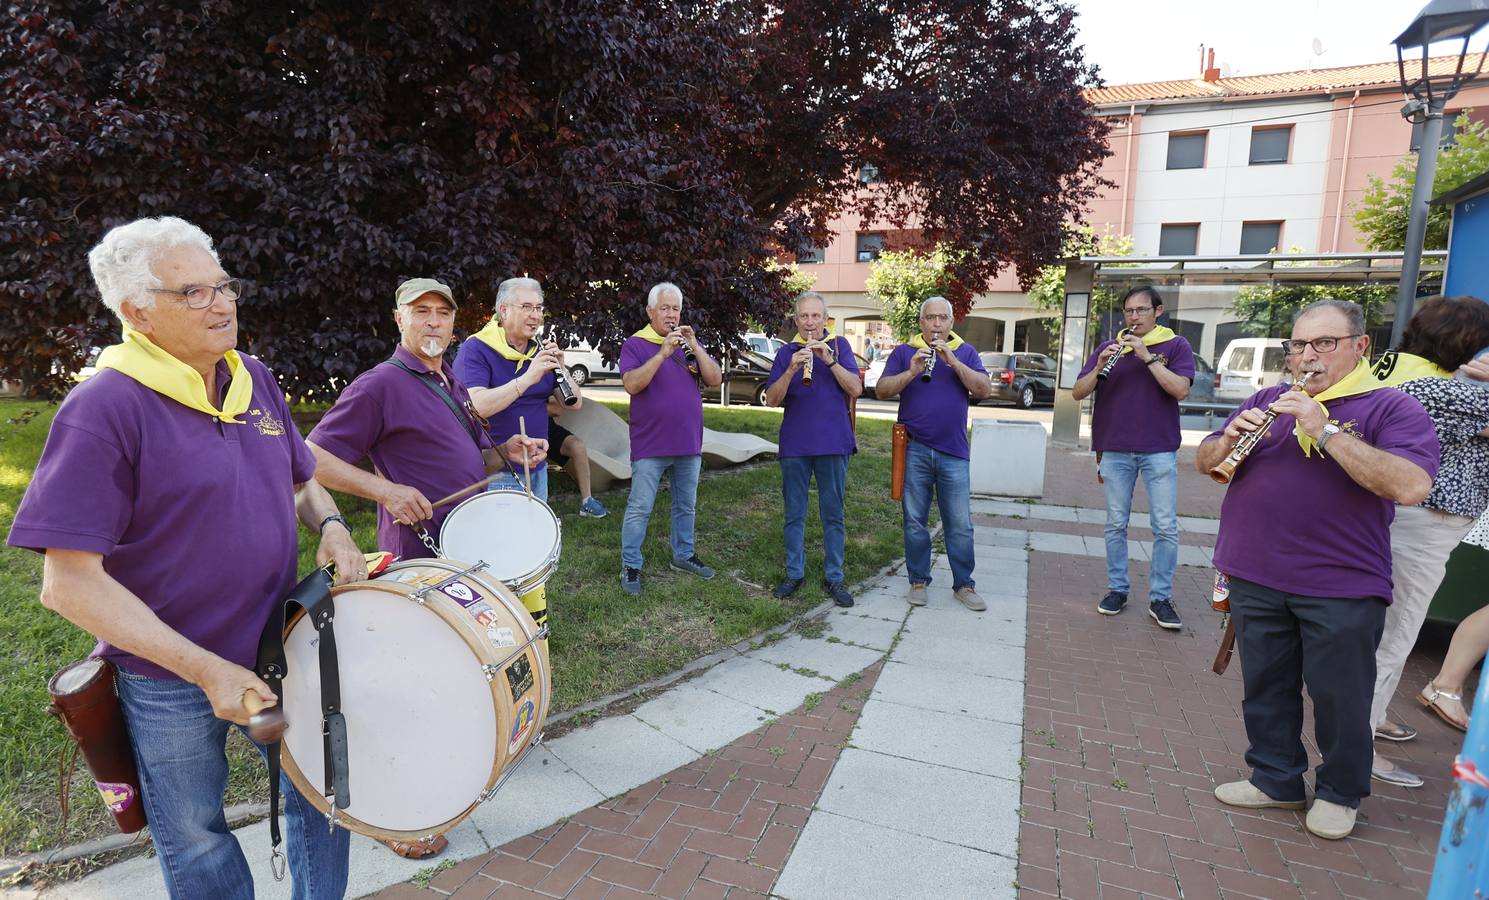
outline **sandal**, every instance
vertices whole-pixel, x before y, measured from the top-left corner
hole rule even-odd
[[[1374,730],[1375,738],[1396,742],[1405,742],[1413,739],[1418,735],[1418,730],[1408,725],[1394,723],[1387,720]]]
[[[1462,703],[1462,694],[1444,691],[1436,687],[1434,683],[1430,681],[1417,698],[1420,704],[1435,714],[1446,723],[1457,730],[1466,732],[1468,725],[1467,718],[1461,721],[1453,716],[1439,704],[1439,700],[1446,700],[1458,703],[1461,709]]]
[[[448,847],[448,842],[444,835],[435,835],[432,840],[403,841],[397,840],[383,840],[382,843],[399,856],[408,859],[422,860],[435,856],[443,852]]]

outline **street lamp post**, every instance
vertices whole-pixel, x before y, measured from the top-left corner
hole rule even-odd
[[[1426,228],[1429,202],[1431,198],[1446,104],[1468,80],[1478,76],[1483,66],[1485,54],[1481,53],[1473,70],[1466,73],[1465,66],[1470,38],[1489,21],[1489,0],[1431,0],[1394,42],[1397,48],[1399,77],[1403,94],[1411,97],[1401,111],[1404,118],[1423,125],[1396,306],[1390,345],[1396,347],[1413,312]],[[1429,48],[1433,43],[1461,40],[1454,69],[1439,65],[1435,72],[1430,63]],[[1420,69],[1409,78],[1406,66],[1406,52],[1417,48],[1421,50]]]

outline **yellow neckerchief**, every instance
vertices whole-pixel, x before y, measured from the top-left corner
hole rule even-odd
[[[96,364],[98,370],[115,369],[154,391],[187,407],[207,414],[225,423],[244,424],[239,417],[249,408],[253,388],[252,377],[236,350],[227,350],[225,357],[231,379],[224,405],[220,410],[208,399],[205,382],[198,371],[157,346],[145,335],[124,324],[122,343],[109,346],[101,352]]]
[[[666,337],[656,332],[652,326],[649,324],[637,332],[632,336],[641,338],[659,346],[665,342]]]
[[[832,341],[835,337],[832,333],[830,328],[825,328],[823,336],[817,339],[824,343]],[[796,344],[804,346],[808,341],[798,331],[793,337],[790,342]]]
[[[525,353],[517,351],[510,346],[498,318],[494,316],[482,329],[469,336],[488,345],[505,359],[517,362],[513,374],[520,373],[523,364],[534,358],[542,347],[536,338],[529,340],[529,350]]]
[[[951,332],[946,342],[948,350],[954,351],[965,342],[955,332]],[[917,349],[923,349],[929,347],[922,334],[916,334],[907,342],[913,347]]]
[[[1146,334],[1141,336],[1144,345],[1150,347],[1171,340],[1176,336],[1174,331],[1166,326],[1157,325]],[[1130,346],[1122,344],[1118,356],[1128,353],[1133,352]]]
[[[1451,378],[1452,373],[1423,357],[1395,350],[1385,352],[1372,368],[1372,373],[1384,386],[1395,387],[1408,381],[1426,378]]]
[[[1361,395],[1386,387],[1372,372],[1368,361],[1362,358],[1351,372],[1339,381],[1312,397],[1322,407],[1327,418],[1328,412],[1325,402],[1338,399]],[[1294,431],[1305,457],[1310,456],[1317,447],[1317,441],[1303,431],[1296,423]],[[1323,456],[1321,448],[1318,453]]]

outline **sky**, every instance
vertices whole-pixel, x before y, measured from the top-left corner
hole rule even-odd
[[[1198,0],[1072,0],[1078,12],[1077,24],[1088,60],[1097,64],[1107,85],[1198,77],[1201,45],[1215,48],[1216,67],[1229,66],[1229,75],[1252,75],[1396,60],[1393,40],[1410,24],[1427,0],[1248,0],[1226,3]],[[1319,40],[1323,53],[1314,55],[1313,39]],[[1472,51],[1482,49],[1483,37],[1471,44]]]

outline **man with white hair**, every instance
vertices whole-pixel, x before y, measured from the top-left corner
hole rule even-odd
[[[857,450],[850,404],[863,390],[852,348],[844,337],[831,335],[824,297],[815,292],[805,292],[796,299],[793,317],[798,330],[796,336],[776,353],[766,392],[766,405],[785,407],[778,441],[783,493],[786,576],[773,593],[781,599],[794,595],[805,580],[804,533],[811,479],[816,478],[824,551],[824,589],[839,607],[852,607],[855,601],[844,584],[845,527],[844,496],[849,457]]]
[[[973,612],[987,609],[974,587],[975,554],[970,509],[970,449],[967,430],[969,404],[990,397],[993,387],[976,349],[953,332],[953,307],[944,297],[934,296],[922,302],[919,314],[920,333],[893,350],[876,387],[877,396],[887,400],[902,395],[897,418],[909,430],[903,498],[904,539],[910,604],[926,606],[931,575],[931,540],[928,521],[932,490],[936,494],[956,599]]]
[[[531,278],[508,278],[498,286],[494,315],[487,325],[464,342],[457,353],[454,370],[468,389],[476,412],[488,420],[488,431],[494,441],[503,441],[518,433],[524,424],[528,436],[548,440],[549,415],[580,408],[583,397],[577,385],[569,383],[577,399],[573,406],[563,407],[556,374],[563,365],[563,353],[553,342],[539,343],[537,336],[544,323],[544,298],[540,282]],[[548,495],[548,469],[546,461],[532,468],[531,478],[533,494],[546,502]],[[522,490],[521,482],[514,471],[501,474],[491,485],[494,490]],[[592,496],[581,498],[580,515],[603,516],[604,510]]]
[[[723,375],[718,365],[706,352],[691,327],[680,324],[683,296],[677,285],[663,281],[648,292],[646,313],[650,323],[623,343],[619,363],[624,388],[631,397],[629,424],[632,468],[632,483],[622,528],[622,588],[631,595],[641,592],[642,546],[662,475],[667,473],[672,496],[671,541],[671,568],[711,580],[715,573],[698,558],[694,546],[697,484],[701,469],[702,405],[697,379],[709,387],[721,385]]]
[[[365,563],[331,497],[313,478],[315,463],[295,428],[281,388],[263,363],[236,350],[241,282],[225,273],[208,235],[184,220],[167,217],[140,220],[112,229],[88,256],[102,300],[123,324],[123,341],[100,354],[97,374],[73,389],[58,411],[39,464],[14,519],[8,543],[45,553],[42,603],[100,639],[94,653],[117,666],[116,687],[140,777],[141,797],[124,785],[122,804],[143,803],[168,893],[175,898],[239,898],[252,896],[252,875],[238,842],[227,828],[223,806],[228,770],[224,747],[230,725],[247,725],[249,691],[271,706],[278,699],[253,672],[258,641],[272,610],[297,583],[297,521],[321,536],[317,560],[335,562],[339,582],[366,577]],[[295,898],[343,896],[347,879],[348,832],[324,827],[324,818],[282,777],[289,837],[289,863]]]

